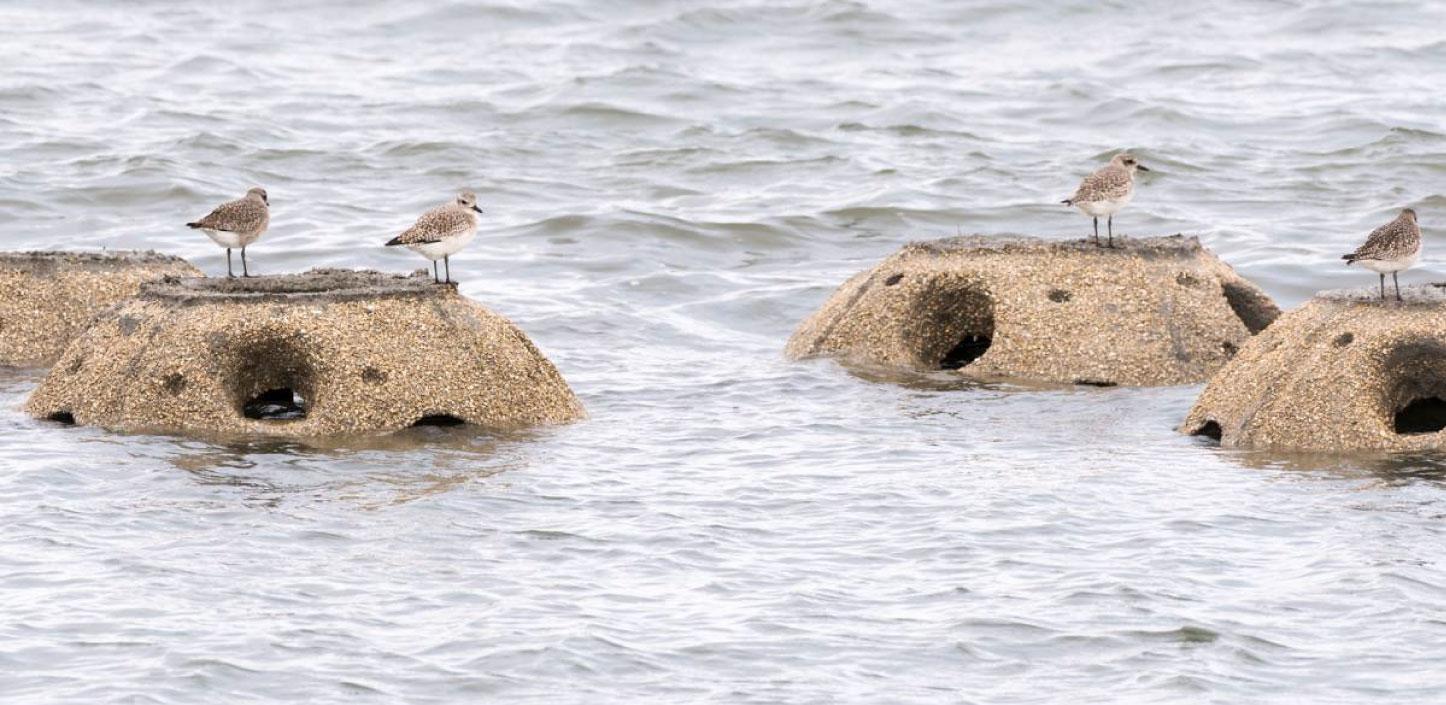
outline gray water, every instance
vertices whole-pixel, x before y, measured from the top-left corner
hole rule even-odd
[[[824,361],[786,363],[780,351],[790,331],[844,279],[910,240],[981,231],[1081,237],[1089,221],[1056,203],[1115,150],[1128,147],[1153,169],[1116,225],[1127,234],[1192,233],[1289,307],[1319,289],[1375,283],[1336,259],[1407,204],[1421,212],[1427,253],[1406,282],[1441,280],[1446,201],[1446,9],[1441,3],[1225,0],[1195,11],[1175,2],[661,2],[421,3],[369,9],[334,0],[228,4],[24,2],[0,3],[0,246],[7,248],[158,248],[223,274],[224,252],[181,225],[257,183],[271,192],[273,223],[249,257],[262,274],[327,265],[409,271],[425,261],[379,245],[462,186],[476,189],[487,212],[480,237],[451,264],[464,292],[519,323],[563,372],[592,414],[587,422],[504,437],[448,428],[318,444],[219,444],[33,422],[18,409],[41,373],[0,371],[0,700],[6,703],[393,702],[656,703],[1440,703],[1446,696],[1446,464],[1435,458],[1306,458],[1225,451],[1173,432],[1199,389],[981,388],[939,376],[885,380]]]

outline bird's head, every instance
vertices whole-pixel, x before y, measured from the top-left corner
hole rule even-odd
[[[260,187],[253,187],[247,191],[246,197],[252,199],[259,200],[265,204],[269,205],[268,195],[265,189]]]
[[[477,199],[475,193],[469,190],[465,190],[460,192],[457,198],[457,204],[461,206],[475,211],[480,213],[485,212],[477,206]]]
[[[1137,170],[1149,172],[1150,169],[1141,164],[1135,157],[1127,153],[1121,153],[1112,158],[1111,164],[1129,170],[1132,174]]]

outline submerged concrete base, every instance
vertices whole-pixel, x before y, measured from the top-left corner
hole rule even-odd
[[[793,335],[785,352],[794,359],[827,355],[867,365],[917,370],[951,370],[978,379],[1014,378],[1048,382],[1102,385],[1171,385],[1201,382],[1227,362],[1252,335],[1268,326],[1280,312],[1269,297],[1201,246],[1197,238],[1177,236],[1142,239],[1116,237],[1117,249],[1102,248],[1085,241],[1051,241],[1019,236],[968,236],[910,244],[872,269],[847,280]]]
[[[1403,288],[1404,302],[1380,301],[1376,288],[1323,292],[1298,309],[1289,312],[1251,342],[1211,380],[1181,426],[1180,432],[1213,437],[1226,446],[1334,452],[1352,450],[1418,451],[1446,449],[1446,289],[1446,284]]]
[[[581,405],[554,367],[514,324],[458,294],[455,285],[432,284],[430,272],[399,276],[370,271],[316,270],[305,274],[231,279],[169,279],[143,287],[139,297],[110,311],[73,342],[29,400],[26,410],[37,417],[127,431],[285,436],[305,436],[392,431],[414,425],[467,423],[499,429],[572,421],[584,415]]]
[[[134,296],[142,283],[168,276],[201,276],[200,272],[187,262],[177,257],[150,252],[117,251],[113,252],[0,252],[0,366],[44,366],[52,363],[98,312],[119,301]]]

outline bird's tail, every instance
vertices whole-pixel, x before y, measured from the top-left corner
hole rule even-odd
[[[1342,255],[1341,259],[1345,260],[1348,265],[1359,259],[1358,255],[1351,253],[1353,254]]]
[[[191,222],[186,224],[186,226],[192,229],[198,229],[202,227],[200,222]]]
[[[1073,199],[1065,199],[1061,201],[1061,203],[1067,206],[1072,206],[1073,204]]]
[[[401,239],[401,236],[397,236],[390,240],[384,245],[389,247],[404,244]]]

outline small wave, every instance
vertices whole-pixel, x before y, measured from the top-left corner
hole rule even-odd
[[[589,102],[567,106],[558,111],[559,116],[578,119],[589,122],[598,122],[608,124],[625,124],[632,125],[674,123],[679,122],[679,118],[619,106],[601,102]]]

